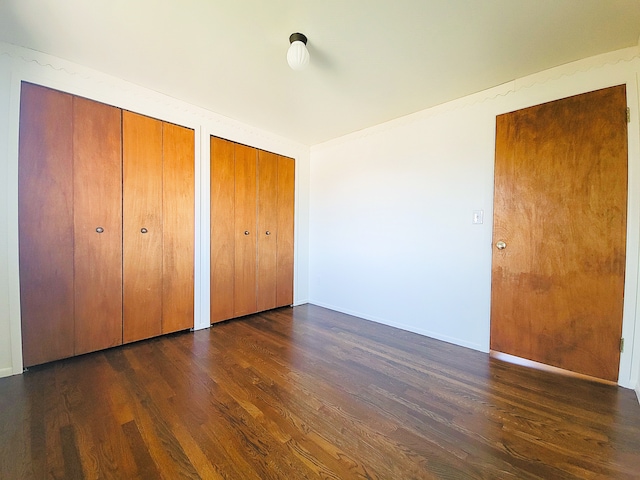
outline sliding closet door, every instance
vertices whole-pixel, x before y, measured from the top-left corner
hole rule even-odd
[[[73,205],[72,146],[73,134],[72,115],[73,101],[70,95],[23,82],[21,92],[19,148],[19,261],[23,354],[24,363],[26,367],[74,355],[73,237]]]
[[[162,225],[162,189],[163,185],[162,158],[162,121],[125,111],[123,115],[123,246],[124,250],[123,263],[123,339],[124,343],[151,337],[162,333],[162,297],[163,287],[162,244],[163,240]]]
[[[278,233],[277,226],[278,214],[277,210],[278,192],[278,155],[260,150],[258,151],[257,186],[257,205],[258,217],[257,240],[258,244],[257,255],[257,312],[276,308],[277,257],[277,239]]]
[[[195,202],[194,188],[195,184],[194,139],[194,130],[163,122],[163,293],[162,334],[191,328],[194,324],[194,258]]]
[[[122,343],[122,172],[121,149],[121,109],[77,97],[73,98],[73,156],[74,208],[75,332],[75,355],[115,346]]]
[[[258,301],[257,310],[261,311],[293,304],[294,227],[294,195],[295,163],[293,159],[260,150],[258,156],[258,222],[257,283]]]
[[[278,165],[277,188],[278,191],[277,210],[277,255],[276,306],[293,305],[294,265],[294,239],[295,175],[295,161],[291,158],[278,156]]]
[[[235,265],[234,288],[234,316],[240,316],[256,312],[256,251],[257,243],[256,220],[256,165],[257,153],[255,149],[243,145],[235,144]]]
[[[234,317],[235,242],[235,144],[212,136],[210,140],[211,164],[211,225],[210,229],[211,239],[210,251],[211,255],[211,324]]]

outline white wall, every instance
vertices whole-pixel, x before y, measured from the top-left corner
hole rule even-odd
[[[551,70],[313,147],[311,152],[310,217],[310,302],[340,311],[483,351],[489,350],[493,173],[496,115],[564,97],[618,84],[627,84],[628,102],[632,109],[632,121],[629,125],[629,166],[630,180],[627,276],[623,330],[628,345],[621,359],[619,384],[629,387],[637,385],[640,367],[640,341],[636,309],[640,215],[640,169],[637,76],[640,70],[637,47],[588,59]],[[484,210],[484,225],[472,225],[473,210]]]
[[[5,158],[8,152],[8,133],[10,102],[9,92],[11,81],[11,75],[8,66],[10,60],[6,57],[0,56],[0,196],[0,376],[5,376],[13,373],[12,342],[16,340],[12,334],[11,321],[16,315],[16,308],[15,303],[17,292],[13,291],[15,286],[8,273],[17,267],[17,260],[8,253],[16,250],[17,245],[11,245],[15,235],[10,234],[10,226],[17,221],[17,212],[8,209],[9,202],[17,190],[17,183],[9,185],[5,180],[12,177],[17,179],[17,171],[13,165],[9,165]]]
[[[306,303],[308,299],[308,208],[309,152],[308,147],[177,100],[60,59],[0,42],[0,377],[22,372],[18,261],[18,135],[20,83],[24,80],[68,92],[192,128],[196,131],[196,226],[195,315],[194,328],[206,328],[209,324],[209,171],[209,136],[213,135],[295,158],[296,162],[296,187],[294,304]]]

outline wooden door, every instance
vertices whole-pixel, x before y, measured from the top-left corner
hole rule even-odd
[[[278,165],[277,188],[278,191],[277,208],[277,276],[276,306],[293,305],[294,263],[294,214],[295,192],[294,188],[295,182],[295,161],[291,158],[278,156]]]
[[[73,184],[74,217],[75,323],[75,355],[115,346],[122,343],[122,176],[121,145],[121,109],[77,97],[73,98]]]
[[[214,323],[234,317],[235,245],[235,143],[211,136],[210,140],[211,188],[210,206],[211,210],[211,224],[210,228],[211,242],[210,248],[211,260],[210,296],[211,300],[210,315],[210,322]]]
[[[195,218],[195,191],[194,130],[163,122],[163,278],[163,294],[162,333],[167,333],[192,328],[194,324],[194,252]]]
[[[617,86],[497,116],[491,320],[491,349],[497,351],[615,382],[618,376],[624,284],[627,187],[627,139],[625,86]],[[506,248],[496,249],[497,242],[505,242]]]
[[[19,258],[23,359],[26,367],[74,355],[73,206],[73,157],[72,152],[73,132],[72,117],[73,101],[70,95],[23,82],[21,89],[19,145]]]
[[[258,150],[257,180],[257,252],[257,312],[276,308],[277,266],[278,214],[278,155],[260,150]]]
[[[257,153],[255,149],[243,145],[235,144],[235,215],[234,302],[234,317],[255,313],[257,308],[256,293],[257,244],[256,217],[256,171]]]
[[[123,342],[130,342],[159,335],[162,330],[163,261],[162,246],[163,239],[162,226],[163,177],[162,154],[162,121],[125,111],[123,115],[123,317]]]

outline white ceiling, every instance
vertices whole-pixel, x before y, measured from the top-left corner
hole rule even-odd
[[[0,41],[26,47],[84,65],[308,145],[312,145],[518,78],[548,68],[601,53],[638,45],[640,30],[640,0],[8,0],[0,0]],[[298,31],[306,34],[312,63],[305,71],[295,72],[285,63],[289,34]]]

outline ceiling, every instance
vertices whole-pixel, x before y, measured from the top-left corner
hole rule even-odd
[[[605,52],[638,45],[640,33],[640,0],[210,0],[1,0],[0,5],[0,41],[23,46],[81,64],[310,146],[555,66]],[[291,71],[286,62],[289,34],[299,31],[307,35],[312,64],[304,71]]]

